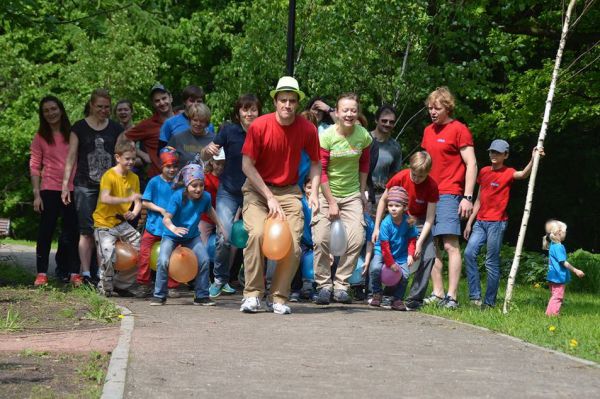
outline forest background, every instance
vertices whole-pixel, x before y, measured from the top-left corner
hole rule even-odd
[[[93,88],[109,88],[114,100],[128,98],[134,101],[136,121],[151,115],[147,91],[158,80],[171,90],[178,104],[180,90],[190,83],[203,86],[217,126],[228,118],[237,95],[251,91],[263,100],[267,112],[273,109],[267,94],[285,70],[288,0],[153,0],[132,2],[127,0],[13,0],[0,3],[0,171],[0,217],[11,217],[14,237],[35,239],[38,219],[33,212],[28,169],[29,146],[38,124],[37,109],[39,100],[50,92],[63,100],[72,122],[83,117],[83,108]],[[373,129],[373,113],[382,102],[397,106],[399,122],[395,131],[405,157],[418,148],[424,127],[430,122],[423,103],[428,93],[440,85],[448,85],[458,98],[456,117],[467,124],[474,135],[479,168],[489,164],[486,150],[491,140],[502,137],[511,143],[510,167],[524,168],[537,139],[566,6],[565,1],[525,0],[504,1],[484,0],[456,1],[416,0],[297,0],[295,75],[308,96],[323,95],[331,106],[339,93],[357,91]],[[595,0],[579,1],[562,63],[545,146],[547,155],[540,168],[526,243],[528,249],[539,250],[544,221],[552,216],[569,224],[568,248],[600,251],[600,216],[598,202],[600,183],[600,28],[600,11]],[[511,245],[516,242],[527,184],[517,182],[513,187],[509,209],[510,222],[505,238]]]

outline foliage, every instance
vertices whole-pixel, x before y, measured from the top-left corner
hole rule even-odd
[[[11,332],[18,331],[22,329],[22,323],[19,312],[11,307],[8,308],[4,316],[0,315],[0,331]]]
[[[600,293],[600,255],[591,253],[581,249],[579,249],[568,256],[568,261],[577,268],[581,269],[585,273],[585,277],[581,279],[574,276],[568,288],[569,291],[582,291],[596,294]]]
[[[94,351],[89,354],[87,363],[81,368],[77,370],[79,375],[85,378],[93,381],[97,384],[101,384],[104,380],[106,373],[106,366],[108,359],[108,355]]]
[[[149,115],[148,88],[157,80],[167,85],[178,102],[180,89],[191,83],[204,86],[216,125],[229,118],[233,102],[241,93],[254,92],[263,100],[266,112],[273,108],[267,92],[285,71],[287,11],[287,0],[203,0],[120,2],[115,0],[56,2],[45,0],[17,0],[0,4],[0,49],[4,55],[0,61],[0,149],[11,155],[0,158],[0,169],[15,172],[0,174],[0,215],[12,217],[16,237],[34,237],[37,218],[31,210],[32,195],[27,175],[28,146],[37,127],[36,104],[45,93],[56,93],[65,103],[73,121],[81,117],[85,100],[93,88],[104,86],[110,88],[115,98],[128,97],[135,102],[138,120]],[[495,138],[505,138],[511,143],[510,165],[519,168],[527,163],[539,129],[563,14],[561,3],[538,0],[446,2],[418,0],[364,0],[359,4],[340,0],[298,0],[297,5],[295,74],[308,96],[324,95],[331,105],[339,93],[352,90],[360,93],[363,110],[369,117],[381,103],[393,103],[399,109],[398,135],[406,156],[418,146],[427,119],[422,100],[437,86],[448,85],[457,96],[456,117],[468,123],[473,133],[480,166],[487,164],[486,143]],[[541,227],[548,216],[564,219],[570,227],[570,238],[576,246],[597,252],[600,247],[600,214],[594,211],[600,181],[599,84],[598,7],[586,7],[589,1],[579,4],[575,26],[569,37],[557,89],[546,146],[547,157],[542,164],[530,224]],[[510,220],[520,220],[525,185],[516,183],[509,209]],[[516,238],[517,223],[510,223],[506,236],[512,244]],[[530,234],[525,244],[531,249],[538,248],[538,234]],[[586,168],[585,173],[575,173],[564,166],[576,162]]]

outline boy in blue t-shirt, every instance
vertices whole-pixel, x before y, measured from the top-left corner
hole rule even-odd
[[[303,187],[304,195],[301,200],[304,219],[304,225],[300,245],[302,253],[299,266],[291,284],[291,293],[289,299],[290,302],[298,302],[302,296],[303,299],[311,299],[313,292],[314,275],[313,264],[313,246],[311,226],[312,214],[311,208],[309,207],[307,199],[310,195],[312,190],[312,186],[310,178],[305,175]]]
[[[400,281],[396,285],[393,292],[393,299],[391,307],[394,310],[407,311],[403,299],[409,276],[409,266],[413,263],[416,241],[418,234],[416,227],[406,212],[408,208],[408,194],[404,188],[397,186],[389,188],[387,202],[388,214],[381,223],[378,241],[375,245],[375,253],[370,268],[370,280],[371,290],[373,295],[369,303],[372,306],[380,306],[382,297],[382,285],[381,278],[382,268],[386,267],[397,273],[401,273]]]
[[[138,285],[131,290],[137,298],[143,298],[151,295],[151,275],[149,264],[152,249],[155,243],[160,242],[162,237],[164,228],[163,223],[163,215],[173,192],[172,182],[177,172],[178,155],[175,149],[171,147],[165,147],[160,152],[161,170],[161,174],[154,177],[149,181],[142,197],[142,206],[147,209],[147,215],[144,234],[141,239],[140,249],[138,263],[138,270],[136,280]],[[169,296],[174,297],[178,296],[176,289],[179,284],[175,281],[169,278],[168,282]]]
[[[164,229],[158,262],[154,294],[149,305],[162,305],[166,302],[167,292],[167,279],[169,264],[172,252],[178,244],[191,249],[195,254],[198,265],[198,272],[194,283],[195,291],[194,305],[212,306],[216,304],[209,296],[209,257],[206,249],[201,240],[198,226],[202,215],[206,213],[215,223],[224,236],[228,239],[228,232],[223,231],[223,227],[212,206],[210,194],[204,191],[204,172],[202,166],[195,164],[189,164],[182,168],[175,180],[175,184],[179,185],[181,181],[184,185],[173,193],[165,210],[163,221]]]

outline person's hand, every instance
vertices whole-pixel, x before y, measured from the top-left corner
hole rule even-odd
[[[414,259],[413,256],[409,255],[408,254],[407,261],[407,266],[409,266],[409,267],[414,263]]]
[[[363,266],[363,270],[362,271],[361,276],[366,276],[368,272],[370,264],[370,260],[369,262],[364,262]]]
[[[461,218],[466,219],[468,219],[471,215],[473,211],[473,203],[467,199],[463,198],[460,203],[459,205],[458,212]]]
[[[126,219],[124,220],[130,221],[136,218],[137,216],[136,214],[130,211],[128,211],[122,216]]]
[[[43,211],[43,202],[39,193],[35,193],[34,196],[33,207],[35,212],[40,213]]]
[[[279,203],[275,197],[272,197],[268,199],[267,203],[269,210],[267,217],[269,218],[272,217],[276,218],[280,220],[286,220],[286,216],[284,212]]]
[[[575,268],[574,267],[574,272],[578,278],[582,278],[586,275],[585,274],[582,270]]]
[[[310,194],[308,203],[310,208],[313,215],[317,213],[319,209],[319,203],[318,194],[314,193],[312,193]]]
[[[535,156],[536,150],[539,154],[540,158],[543,158],[545,155],[544,149],[543,147],[539,147],[539,149],[537,146],[533,148],[532,154],[532,158]]]
[[[316,100],[313,104],[311,108],[314,110],[318,110],[328,113],[330,108],[327,104],[320,100]]]
[[[176,236],[181,237],[182,237],[188,233],[188,229],[183,227],[174,227],[170,229]]]
[[[375,227],[372,234],[371,242],[375,245],[378,239],[379,233],[379,228]]]
[[[472,230],[472,225],[469,223],[467,223],[465,227],[465,229],[463,233],[463,238],[464,236],[465,240],[468,240],[471,234]]]
[[[205,147],[204,148],[205,153],[211,155],[211,156],[215,156],[219,154],[221,146],[211,142],[210,144],[209,144]]]
[[[395,272],[399,272],[399,266],[395,263],[390,266],[390,269]]]
[[[333,219],[339,218],[339,208],[336,202],[335,201],[331,203],[329,203],[329,211],[328,209],[329,214],[328,216],[330,220],[335,220]]]
[[[418,240],[417,241],[415,247],[415,252],[413,258],[413,259],[417,259],[421,256],[422,250],[422,242]]]
[[[61,192],[61,197],[63,204],[68,205],[71,203],[70,191],[67,189],[63,189]]]

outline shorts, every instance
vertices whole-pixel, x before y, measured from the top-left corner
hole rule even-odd
[[[439,202],[437,203],[435,221],[433,228],[433,236],[452,235],[461,236],[461,229],[460,216],[458,212],[459,205],[462,199],[462,195],[442,194],[439,198]]]
[[[93,214],[96,208],[99,194],[99,189],[91,188],[80,186],[74,186],[74,197],[78,220],[80,235],[94,235],[94,229]]]

